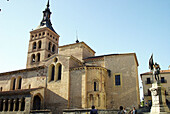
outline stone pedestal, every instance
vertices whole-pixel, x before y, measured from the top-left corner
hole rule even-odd
[[[154,82],[156,83],[153,83],[151,88],[150,89],[152,96],[152,101],[151,114],[159,114],[169,112],[169,109],[166,104],[165,92],[165,88],[162,87],[159,82]]]

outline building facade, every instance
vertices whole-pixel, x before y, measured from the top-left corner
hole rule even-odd
[[[140,74],[142,81],[143,86],[144,100],[144,105],[147,106],[151,107],[152,105],[152,98],[151,93],[149,89],[150,88],[152,87],[152,79],[153,81],[152,76],[152,72],[148,72]],[[160,77],[159,77],[161,84],[161,86],[165,88],[166,104],[167,102],[168,107],[170,107],[170,93],[169,95],[170,91],[170,70],[161,70],[160,73]],[[153,77],[154,79],[154,76]]]
[[[120,105],[131,108],[132,107],[138,107],[140,104],[139,90],[138,73],[138,63],[137,58],[135,53],[111,54],[107,55],[95,56],[95,51],[88,46],[85,42],[78,42],[62,46],[59,46],[59,39],[60,37],[53,28],[50,20],[51,12],[49,6],[49,0],[46,8],[43,12],[43,18],[38,27],[34,30],[30,32],[30,36],[27,59],[26,69],[23,69],[15,71],[0,73],[0,113],[7,113],[11,112],[16,113],[27,113],[36,112],[47,111],[54,113],[54,114],[61,113],[63,109],[86,109],[91,108],[92,105],[95,105],[97,109],[118,109]]]

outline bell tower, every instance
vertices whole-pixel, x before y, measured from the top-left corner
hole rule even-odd
[[[54,54],[58,53],[58,47],[59,37],[60,37],[55,31],[52,26],[52,24],[50,18],[51,14],[49,6],[49,0],[48,0],[46,9],[43,12],[43,17],[42,21],[41,21],[39,26],[34,30],[30,32],[29,49],[28,47],[27,63],[26,68],[30,68],[40,66],[44,65],[43,64],[43,60],[44,60]]]

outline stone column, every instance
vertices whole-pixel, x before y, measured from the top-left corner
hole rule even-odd
[[[16,107],[17,99],[14,99],[13,102],[14,102],[13,111],[15,111]]]
[[[23,111],[27,112],[30,112],[31,104],[31,97],[25,97],[25,110]]]
[[[10,111],[11,105],[11,99],[9,99],[8,102],[8,111]]]
[[[87,103],[88,105],[87,91],[87,68],[85,67],[84,66],[85,70],[85,74],[82,75],[82,87],[81,91],[82,97],[82,108],[87,108],[88,107]]]
[[[3,111],[5,111],[6,106],[5,102],[6,104],[6,99],[4,99],[3,102]]]
[[[103,109],[107,108],[105,106],[106,103],[105,96],[105,95],[106,94],[102,93],[100,95],[100,107]]]
[[[152,101],[151,114],[159,113],[164,112],[169,112],[169,109],[166,104],[165,93],[165,88],[161,87],[160,83],[156,82],[154,83],[153,83],[151,88],[150,89],[152,96]]]
[[[17,111],[21,111],[22,99],[23,98],[19,99],[19,110]]]

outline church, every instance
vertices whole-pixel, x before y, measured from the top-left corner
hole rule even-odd
[[[48,111],[53,114],[57,114],[62,113],[64,109],[89,109],[93,104],[97,109],[108,110],[114,110],[119,109],[119,106],[127,107],[131,108],[134,107],[138,108],[140,104],[139,88],[138,73],[138,63],[136,54],[132,53],[112,54],[95,56],[95,51],[89,46],[84,42],[79,42],[78,39],[75,43],[59,46],[59,41],[60,37],[59,35],[52,26],[52,24],[50,20],[51,16],[50,5],[48,0],[47,5],[43,13],[43,17],[38,27],[30,32],[30,37],[27,58],[26,68],[14,71],[0,73],[0,113],[7,114],[13,112],[12,114],[27,114],[35,112],[39,112]]]

